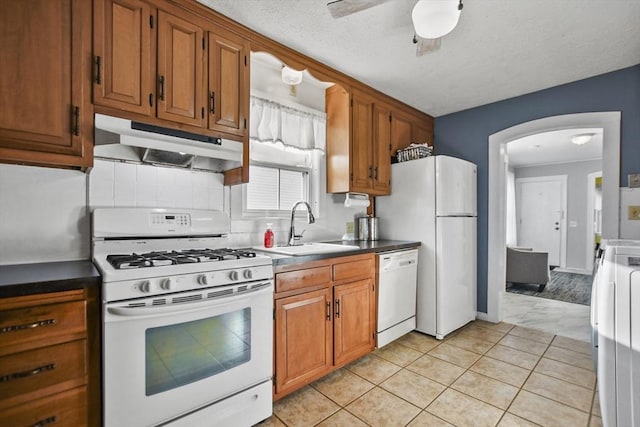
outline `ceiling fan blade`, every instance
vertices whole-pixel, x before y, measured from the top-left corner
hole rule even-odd
[[[389,0],[335,0],[326,4],[333,18],[339,18],[373,7],[388,1]]]
[[[414,39],[416,42],[416,56],[418,57],[431,52],[438,50],[441,46],[441,42],[442,38],[428,39],[420,37],[416,35]]]

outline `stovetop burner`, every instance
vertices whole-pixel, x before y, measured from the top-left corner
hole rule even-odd
[[[140,254],[117,254],[107,255],[106,260],[116,269],[128,269],[192,263],[221,261],[256,257],[256,253],[250,250],[222,248],[223,249],[190,249],[178,251],[157,251]]]

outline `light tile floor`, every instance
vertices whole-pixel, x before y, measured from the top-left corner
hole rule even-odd
[[[439,341],[418,332],[413,332],[274,403],[274,415],[259,426],[475,426],[602,426],[595,385],[597,379],[592,369],[589,343],[526,327],[505,323],[494,324],[477,320]]]
[[[531,327],[555,334],[573,338],[584,341],[590,341],[590,306],[570,303],[531,296],[505,292],[503,299],[503,321],[514,324]]]

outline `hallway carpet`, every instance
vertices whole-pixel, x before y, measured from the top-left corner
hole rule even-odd
[[[508,283],[506,290],[509,292],[532,296],[585,305],[590,305],[592,279],[592,275],[587,275],[574,273],[555,271],[550,271],[550,281],[542,292],[538,292],[538,284],[514,284]]]

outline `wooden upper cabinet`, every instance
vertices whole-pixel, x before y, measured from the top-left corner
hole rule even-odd
[[[156,10],[147,3],[139,0],[94,0],[94,55],[93,92],[94,104],[119,109],[150,116],[155,115],[155,93],[156,23]]]
[[[391,134],[391,155],[395,157],[396,151],[407,147],[412,143],[427,143],[433,146],[433,119],[429,116],[422,114],[410,113],[403,110],[396,109],[392,111]]]
[[[372,100],[368,97],[357,94],[353,94],[351,100],[352,127],[351,132],[351,180],[350,191],[367,193],[371,191],[373,172],[373,159],[374,157],[372,133],[372,112],[373,104]]]
[[[158,13],[158,30],[157,97],[158,101],[156,117],[193,126],[202,127],[205,121],[204,103],[205,93],[203,77],[205,40],[203,28],[161,10]]]
[[[392,115],[391,130],[391,154],[395,156],[398,150],[407,147],[412,141],[412,121],[411,117],[400,112],[396,112]]]
[[[210,129],[230,133],[244,137],[248,132],[247,126],[249,103],[249,46],[246,40],[234,34],[217,28],[214,32],[208,32],[208,60],[209,116],[208,125]]]
[[[372,185],[373,193],[377,195],[391,194],[391,162],[390,158],[391,152],[391,109],[383,104],[375,104],[373,112],[373,138],[374,156]]]
[[[91,3],[80,0],[44,0],[22,1],[1,0],[0,5],[0,100],[0,161],[50,166],[86,168],[92,165],[92,113],[89,96],[84,92],[88,89],[91,30]]]
[[[355,90],[350,92],[336,84],[326,91],[327,127],[327,192],[332,193],[358,192],[374,195],[383,195],[390,194],[390,157],[389,153],[390,135],[390,108],[367,93]]]

